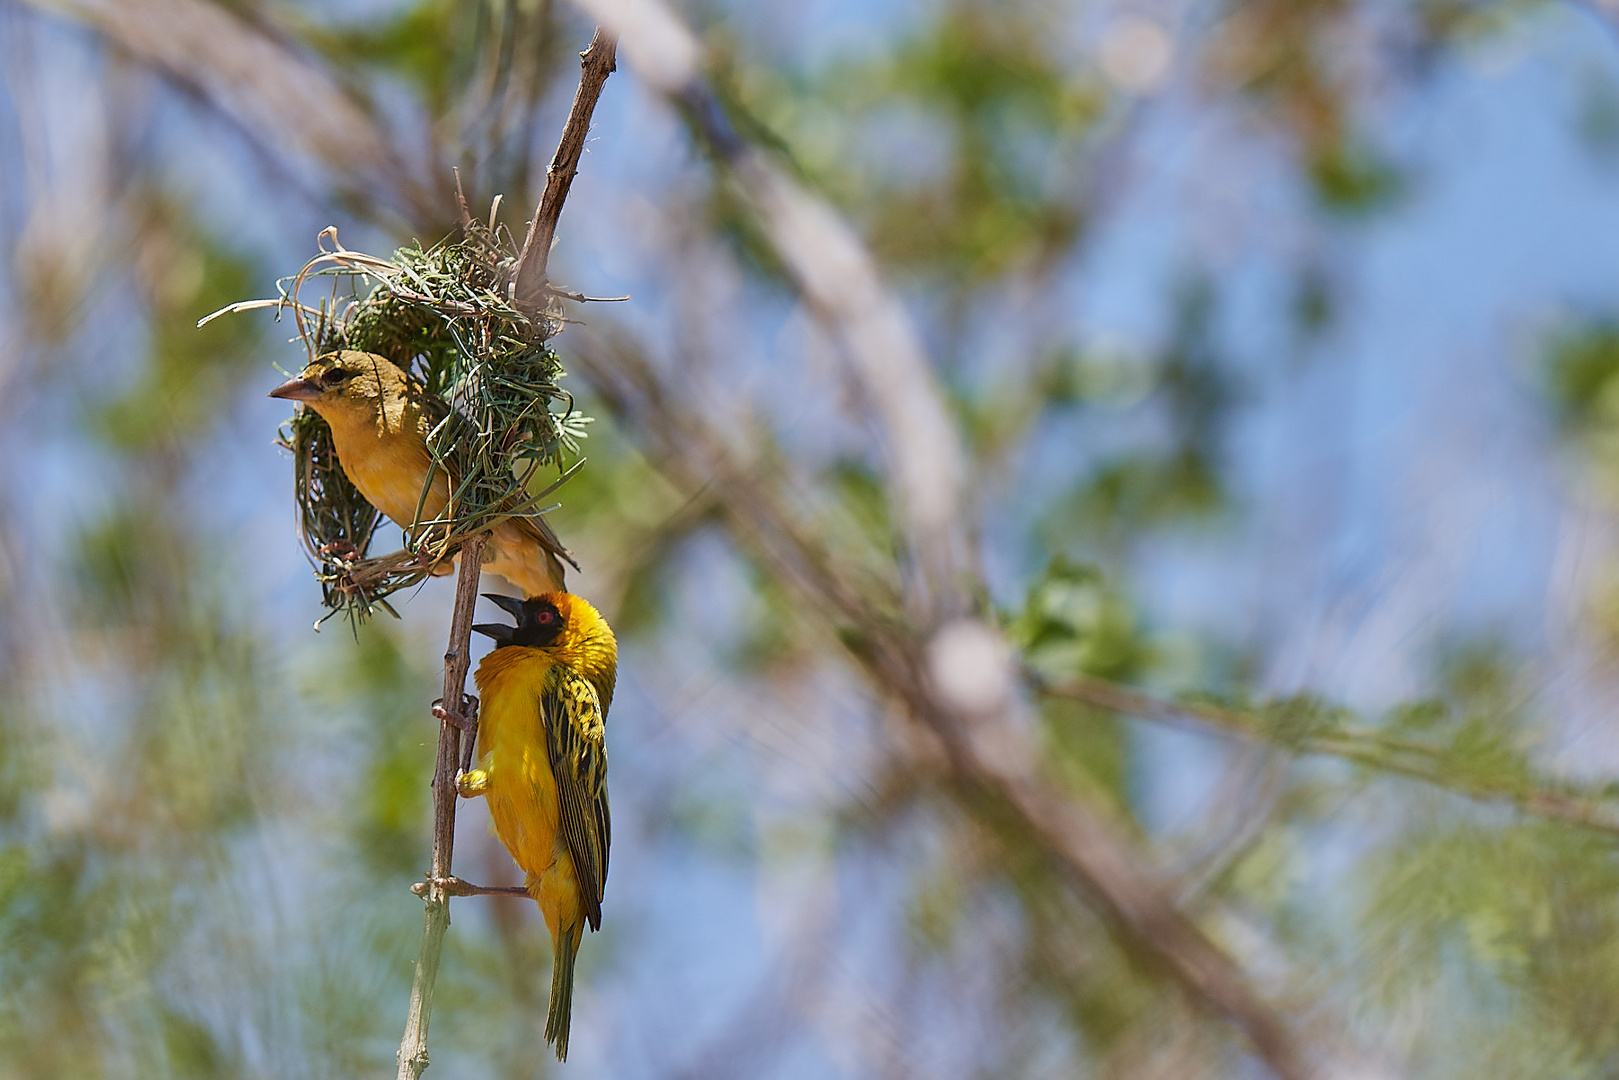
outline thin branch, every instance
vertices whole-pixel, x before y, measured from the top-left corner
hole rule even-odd
[[[460,761],[460,729],[450,714],[442,719],[432,791],[434,796],[434,838],[429,886],[425,906],[424,929],[412,986],[406,1026],[398,1054],[398,1080],[418,1080],[428,1065],[427,1037],[444,936],[450,923],[448,882],[451,878],[457,792],[456,775]],[[460,568],[444,669],[443,702],[462,702],[470,660],[470,636],[487,533],[480,533],[468,539],[462,546]],[[453,711],[446,705],[442,711],[448,715]]]
[[[598,25],[588,48],[581,54],[581,77],[567,122],[547,174],[546,187],[527,232],[513,279],[513,301],[521,311],[543,308],[549,255],[557,224],[587,140],[593,112],[607,77],[616,70],[616,40]]]
[[[1276,744],[1297,753],[1330,756],[1432,785],[1475,801],[1510,804],[1524,813],[1619,837],[1619,808],[1603,793],[1547,783],[1524,786],[1486,782],[1445,772],[1443,749],[1391,738],[1379,732],[1361,729],[1331,729],[1292,739],[1279,736],[1260,716],[1227,707],[1167,700],[1112,681],[1086,676],[1051,682],[1031,676],[1031,682],[1041,694],[1080,702],[1119,714],[1254,742]]]
[[[992,762],[980,759],[970,760],[965,782],[982,783],[1016,810],[1043,848],[1056,855],[1076,884],[1129,939],[1165,968],[1199,1005],[1238,1027],[1270,1068],[1281,1080],[1302,1080],[1315,1075],[1285,1018],[1260,996],[1243,968],[1217,945],[1175,904],[1170,891],[1143,869],[1144,860],[1117,828],[1072,795],[1056,790],[1031,766],[1011,770],[997,769]]]

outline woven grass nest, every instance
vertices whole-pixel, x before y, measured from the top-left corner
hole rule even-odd
[[[464,213],[460,233],[430,247],[403,247],[389,260],[346,249],[331,226],[319,234],[319,252],[299,273],[278,283],[279,298],[235,304],[217,314],[268,307],[292,313],[310,360],[341,348],[375,353],[391,361],[423,389],[451,406],[427,440],[435,462],[457,481],[440,516],[411,523],[402,550],[375,557],[368,554],[383,516],[356,489],[339,466],[328,425],[313,410],[302,406],[279,434],[294,460],[301,537],[322,587],[327,616],[343,612],[356,624],[380,607],[396,615],[386,598],[444,568],[466,538],[509,517],[542,514],[546,499],[583,464],[579,445],[589,421],[557,382],[565,373],[548,340],[562,329],[561,300],[586,298],[548,289],[544,310],[527,316],[510,301],[510,286],[518,248],[507,230],[482,224]],[[301,298],[309,284],[330,278],[330,293],[311,306]],[[558,469],[550,483],[541,483],[547,465]]]

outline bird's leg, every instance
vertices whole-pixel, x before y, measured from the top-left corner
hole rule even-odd
[[[419,896],[424,896],[430,887],[437,886],[447,894],[453,896],[489,895],[496,896],[529,896],[527,889],[521,886],[482,886],[466,882],[456,877],[433,878],[429,876],[426,880],[412,885],[410,891]]]
[[[456,779],[459,788],[460,773],[465,773],[471,769],[478,740],[478,720],[479,700],[474,696],[468,695],[467,700],[466,714],[471,720],[471,729],[467,736],[459,771]]]

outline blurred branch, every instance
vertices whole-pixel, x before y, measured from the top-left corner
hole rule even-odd
[[[1003,818],[1006,810],[1126,937],[1153,958],[1204,1007],[1238,1026],[1276,1074],[1289,1080],[1313,1075],[1285,1022],[1252,988],[1245,973],[1177,908],[1167,891],[1143,869],[1148,862],[1100,815],[1042,775],[1015,697],[1010,657],[997,631],[981,620],[959,618],[968,605],[960,494],[963,450],[914,329],[854,231],[824,202],[738,136],[699,69],[699,44],[661,0],[578,0],[579,5],[615,31],[637,73],[690,117],[697,131],[747,198],[811,310],[832,331],[885,433],[907,544],[920,564],[921,584],[904,602],[879,582],[847,582],[771,490],[734,459],[723,438],[663,387],[650,368],[625,354],[598,370],[596,384],[663,452],[654,458],[692,491],[710,483],[727,495],[720,512],[746,545],[756,548],[811,607],[820,609],[876,687],[933,736],[962,805],[976,815]]]
[[[1239,1027],[1276,1076],[1289,1080],[1314,1076],[1286,1021],[1256,991],[1246,973],[1177,907],[1166,888],[1144,869],[1146,860],[1118,829],[1076,797],[1054,789],[1026,759],[1007,768],[983,757],[972,757],[958,766],[963,784],[982,787],[1016,811],[1043,846],[1065,864],[1072,879],[1131,942],[1157,961],[1200,1005]]]
[[[581,55],[581,77],[563,133],[547,174],[546,187],[524,240],[513,282],[513,300],[521,310],[528,311],[543,305],[542,295],[547,278],[548,257],[563,204],[571,187],[589,133],[591,118],[606,79],[616,68],[616,41],[598,26],[588,47]]]
[[[965,708],[939,691],[939,635],[931,640],[903,621],[901,604],[882,582],[848,579],[760,473],[737,459],[720,433],[680,400],[640,357],[620,348],[610,359],[581,354],[581,367],[605,401],[651,444],[649,457],[674,483],[692,492],[706,488],[725,493],[717,512],[739,542],[771,565],[811,613],[819,613],[838,642],[862,668],[872,686],[918,725],[943,761],[948,788],[965,811],[992,827],[1004,828],[1008,816],[1141,954],[1152,958],[1204,1008],[1238,1026],[1277,1076],[1292,1080],[1313,1075],[1286,1022],[1254,990],[1245,972],[1176,907],[1167,888],[1145,871],[1148,861],[1115,827],[1069,791],[1057,788],[1038,768],[1035,751],[1008,692],[980,708]],[[988,656],[969,658],[993,668],[999,640],[985,624],[960,619],[945,629],[974,636]],[[985,678],[1010,692],[1013,680],[990,671]],[[944,662],[961,664],[959,653]]]
[[[458,794],[456,779],[460,761],[460,732],[456,722],[466,717],[464,686],[470,663],[470,637],[486,534],[476,534],[462,544],[457,589],[445,661],[439,745],[432,788],[434,797],[434,841],[425,907],[424,928],[411,991],[406,1027],[397,1056],[399,1080],[418,1080],[428,1065],[427,1037],[443,941],[450,922],[447,879],[451,879],[456,805]],[[468,731],[468,739],[475,738],[475,731]]]
[[[217,4],[196,0],[23,0],[89,26],[145,66],[192,92],[240,126],[255,141],[269,144],[292,158],[326,167],[344,194],[389,205],[412,223],[442,220],[442,199],[413,176],[383,130],[325,72],[292,49]]]
[[[1082,702],[1118,714],[1137,717],[1177,727],[1246,740],[1274,744],[1293,752],[1337,757],[1368,768],[1415,779],[1479,802],[1508,803],[1526,814],[1554,820],[1619,838],[1619,813],[1606,793],[1546,782],[1529,782],[1519,785],[1486,782],[1448,769],[1444,748],[1393,738],[1377,731],[1349,728],[1331,728],[1293,736],[1256,714],[1208,704],[1170,701],[1109,680],[1085,676],[1050,682],[1028,672],[1029,680],[1040,694]]]
[[[699,73],[699,45],[662,0],[578,0],[578,5],[617,32],[629,60],[646,81],[687,114],[696,131],[749,202],[809,308],[840,345],[851,373],[883,432],[905,524],[904,538],[921,571],[910,601],[915,615],[941,617],[961,613],[963,596],[959,587],[968,549],[961,513],[961,490],[964,473],[962,447],[920,341],[902,306],[882,282],[874,260],[852,228],[821,198],[792,178],[776,161],[741,138],[730,124],[716,94]]]

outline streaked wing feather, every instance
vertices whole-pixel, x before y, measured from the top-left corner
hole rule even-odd
[[[563,836],[574,863],[591,929],[599,929],[610,842],[610,818],[606,779],[607,764],[603,710],[596,691],[589,681],[569,668],[555,667],[542,695],[541,705],[546,722],[549,757],[559,797]]]

